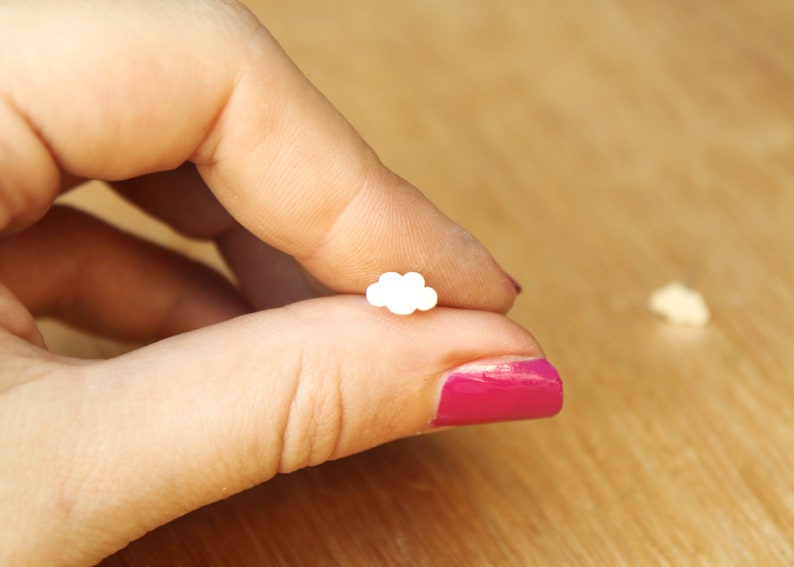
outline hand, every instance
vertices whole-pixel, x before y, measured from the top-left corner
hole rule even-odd
[[[0,231],[0,510],[0,564],[91,564],[168,520],[283,473],[446,425],[552,415],[562,402],[559,380],[530,334],[503,316],[514,300],[515,286],[480,244],[439,212],[417,190],[384,167],[356,133],[301,74],[254,17],[234,2],[62,2],[26,0],[0,6]],[[188,235],[214,240],[236,275],[238,286],[179,256],[122,233],[87,214],[52,203],[60,193],[86,179],[102,179],[138,205]],[[89,363],[48,353],[33,317],[55,316],[99,333],[154,343],[117,358]],[[368,305],[361,294],[383,271],[420,271],[438,292],[443,308],[402,318]],[[483,392],[474,405],[455,386],[476,382]],[[340,295],[314,299],[315,282]]]

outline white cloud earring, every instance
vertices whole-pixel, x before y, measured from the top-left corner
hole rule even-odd
[[[367,288],[366,297],[370,304],[377,307],[386,307],[393,313],[400,315],[408,315],[413,313],[417,310],[426,311],[436,306],[438,298],[436,292],[433,288],[425,286],[425,281],[422,275],[416,272],[409,272],[404,275],[394,272],[387,272],[382,274],[377,282],[372,284]]]

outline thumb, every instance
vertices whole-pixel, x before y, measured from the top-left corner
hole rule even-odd
[[[550,416],[560,410],[563,394],[557,372],[542,359],[538,345],[526,331],[499,314],[440,308],[404,319],[371,307],[361,297],[339,296],[302,302],[285,308],[249,315],[157,343],[116,359],[83,366],[78,390],[83,397],[70,411],[81,413],[65,444],[76,447],[67,482],[60,482],[59,509],[68,521],[53,523],[66,533],[42,535],[41,546],[76,550],[89,532],[94,543],[103,536],[106,555],[153,528],[191,510],[251,487],[277,474],[352,454],[391,440],[449,425]],[[56,441],[63,455],[64,440],[61,435]],[[25,443],[41,443],[42,439],[24,439]]]

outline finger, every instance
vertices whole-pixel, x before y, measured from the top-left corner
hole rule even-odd
[[[362,298],[348,296],[310,300],[282,309],[258,313],[167,340],[118,358],[84,367],[75,391],[91,399],[79,399],[81,426],[44,443],[57,443],[60,448],[78,446],[60,494],[72,526],[102,527],[107,553],[171,518],[264,481],[275,474],[341,457],[398,438],[430,430],[446,403],[444,425],[551,415],[560,409],[561,391],[557,373],[535,360],[518,364],[515,357],[538,357],[541,353],[533,338],[502,316],[481,312],[441,309],[405,319],[369,307]],[[462,380],[477,389],[490,378],[501,386],[501,402],[480,393],[475,405],[449,403],[447,385]],[[42,534],[43,548],[73,549],[75,533]],[[61,392],[52,412],[56,415],[72,412],[70,395]],[[505,354],[510,362],[468,365],[473,360]],[[496,406],[496,412],[482,414],[481,406]],[[520,401],[511,408],[502,403],[507,399]],[[127,511],[140,511],[133,518]]]
[[[260,240],[245,229],[222,207],[199,175],[194,165],[188,163],[174,170],[153,174],[111,184],[124,197],[149,213],[161,219],[175,229],[189,236],[214,239],[218,245],[219,250],[236,277],[240,291],[254,309],[278,307],[315,296],[304,275],[294,259]]]
[[[10,140],[24,140],[25,156],[0,160],[0,169],[9,172],[0,190],[6,197],[24,190],[26,207],[5,205],[6,225],[30,222],[53,198],[55,163],[74,176],[115,180],[174,168],[191,158],[224,207],[253,234],[300,261],[316,278],[336,291],[361,293],[381,272],[419,270],[439,293],[442,304],[506,311],[515,299],[515,288],[480,242],[440,213],[418,190],[385,168],[352,128],[293,65],[273,39],[250,14],[235,4],[212,2],[204,4],[176,0],[168,3],[151,3],[144,12],[135,3],[58,3],[58,19],[41,17],[47,2],[29,2],[2,19],[2,34],[9,47],[0,54],[0,66],[16,79],[4,88],[5,112],[17,130],[29,128]],[[48,37],[48,48],[42,51],[39,37]],[[48,72],[30,73],[41,62]],[[24,173],[29,170],[43,173],[28,179]],[[140,30],[146,29],[146,41],[141,41]]]
[[[208,239],[217,238],[237,228],[239,225],[231,215],[218,201],[198,173],[194,164],[186,163],[175,169],[109,183],[126,199],[150,214],[162,220],[181,233],[191,237]]]
[[[272,39],[263,31],[254,38],[244,71],[211,132],[193,156],[201,173],[224,206],[253,233],[292,256],[316,278],[337,292],[362,293],[383,271],[420,271],[439,292],[441,304],[506,312],[515,299],[515,287],[480,242],[441,213],[418,190],[386,168],[352,128],[286,59],[271,63],[270,69],[259,64],[273,51]],[[258,104],[263,92],[271,92],[279,106]]]
[[[294,259],[286,254],[266,244],[239,226],[218,239],[218,246],[223,256],[237,277],[237,282],[242,294],[254,308],[259,310],[280,307],[316,296]]]
[[[44,341],[32,315],[11,291],[5,286],[0,283],[0,328],[4,329],[14,335],[40,347],[45,347]],[[2,249],[0,249],[0,266],[2,266]]]
[[[14,236],[0,241],[0,279],[32,315],[55,317],[94,332],[134,341],[149,341],[209,325],[248,312],[249,308],[229,283],[211,269],[147,242],[120,232],[84,213],[61,206],[52,209],[41,222]]]

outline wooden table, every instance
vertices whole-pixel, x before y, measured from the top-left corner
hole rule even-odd
[[[245,565],[794,565],[794,60],[794,6],[789,2],[651,1],[597,3],[504,0],[371,2],[363,0],[263,0],[249,3],[307,74],[350,119],[388,165],[422,188],[444,210],[484,241],[525,288],[511,316],[535,332],[566,381],[566,406],[553,420],[466,428],[398,442],[346,459],[284,476],[164,526],[104,562],[103,566]],[[674,328],[647,312],[648,293],[671,280],[684,281],[702,292],[714,314],[706,328]],[[71,353],[112,354],[114,346],[48,326],[49,343]],[[90,188],[74,198],[101,209],[118,207]]]

